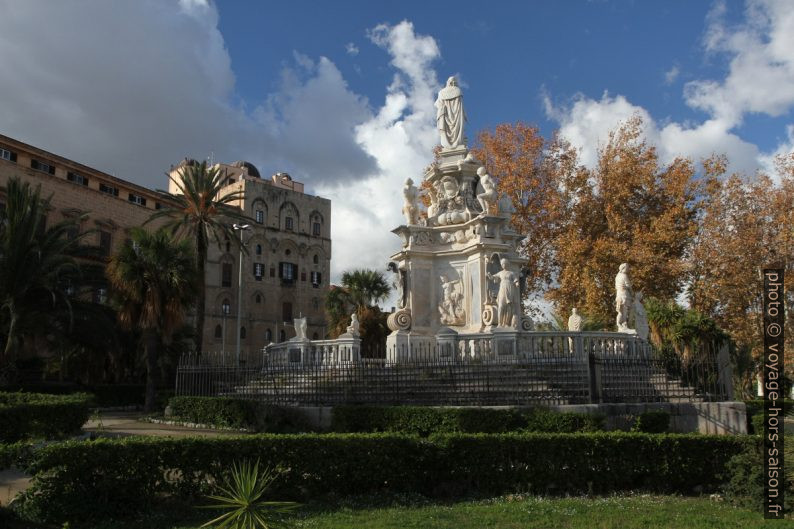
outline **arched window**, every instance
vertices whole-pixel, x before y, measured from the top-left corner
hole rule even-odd
[[[230,313],[230,302],[228,298],[225,298],[222,303],[222,314],[227,315],[231,314]]]
[[[256,244],[255,251],[257,256],[262,255],[262,245],[260,244]]]
[[[216,325],[214,332],[214,337],[217,339],[221,339],[222,337],[222,326],[220,325]]]
[[[311,219],[312,229],[312,235],[317,237],[321,236],[322,230],[322,217],[318,214],[314,214]]]
[[[265,333],[265,340],[267,343],[271,343],[272,341],[272,333],[271,329],[267,329]]]
[[[264,211],[258,208],[255,212],[255,221],[260,224],[264,224]]]
[[[229,251],[230,253],[231,245],[230,247],[230,242],[226,242],[225,246],[227,254]]]
[[[287,256],[291,255],[291,251],[290,249],[286,249],[285,251],[285,255]]]
[[[243,325],[240,329],[240,336],[241,340],[247,339],[246,338],[246,329]]]
[[[284,342],[286,339],[286,334],[284,330],[282,328],[279,333],[279,342]]]
[[[261,295],[257,293],[255,297],[255,303],[260,304],[262,301],[262,297]]]
[[[319,262],[319,258],[317,254],[316,253],[313,257],[313,262],[314,264],[318,264]]]

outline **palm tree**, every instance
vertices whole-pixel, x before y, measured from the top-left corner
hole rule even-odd
[[[205,275],[205,266],[209,244],[213,240],[220,246],[223,240],[236,240],[232,226],[233,221],[246,221],[251,220],[231,204],[243,199],[243,191],[224,192],[226,174],[217,167],[208,167],[206,162],[198,163],[194,161],[186,164],[178,171],[176,179],[169,177],[180,193],[170,196],[174,206],[167,206],[155,213],[147,222],[160,218],[168,218],[165,227],[185,238],[192,239],[195,249],[196,268],[200,279],[196,307],[196,350],[202,353],[204,319],[206,300]]]
[[[184,319],[185,313],[194,301],[197,288],[199,284],[195,262],[195,256],[189,240],[176,241],[172,234],[163,229],[153,233],[140,228],[131,230],[131,241],[123,246],[110,260],[107,269],[107,275],[118,305],[118,319],[123,328],[140,330],[144,346],[147,377],[145,407],[148,412],[154,408],[158,369],[158,348],[161,343],[167,344]]]
[[[81,253],[80,241],[88,232],[75,236],[78,219],[65,220],[46,227],[46,214],[49,208],[49,199],[42,199],[39,185],[35,190],[27,183],[15,178],[10,178],[5,189],[6,205],[0,214],[0,308],[5,334],[5,344],[0,361],[0,366],[9,369],[23,337],[51,328],[47,322],[57,311],[66,312],[71,320],[71,290],[79,278],[80,270],[74,257]]]
[[[353,310],[358,314],[362,341],[366,349],[374,351],[378,349],[388,330],[385,322],[387,314],[381,312],[376,304],[386,299],[390,291],[390,287],[382,273],[374,270],[366,269],[360,269],[342,273],[342,287],[333,286],[327,295],[325,304],[329,325],[329,333],[332,337],[336,337],[343,333],[350,322],[350,316]]]

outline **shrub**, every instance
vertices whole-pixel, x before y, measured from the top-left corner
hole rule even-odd
[[[92,397],[88,394],[54,395],[31,393],[16,393],[2,392],[0,396],[0,441],[11,442],[28,438],[61,438],[79,431],[89,416],[89,409]]]
[[[13,467],[23,468],[31,457],[33,449],[32,443],[23,441],[15,443],[0,443],[0,470],[4,470]]]
[[[559,413],[539,408],[526,410],[512,409],[466,408],[439,408],[416,406],[338,406],[332,410],[332,430],[338,432],[394,432],[417,435],[424,437],[434,434],[451,433],[500,433],[521,431],[528,432],[569,433],[602,430],[603,417],[579,413]]]
[[[726,465],[727,481],[723,489],[727,499],[736,505],[761,512],[765,506],[764,483],[763,479],[764,467],[761,438],[759,438],[746,446],[744,450],[730,459]],[[785,488],[785,507],[787,512],[791,513],[794,508],[794,449],[787,442],[784,446],[785,454],[784,460],[785,468],[784,477],[786,481]]]
[[[755,424],[757,422],[762,425],[762,419],[757,419],[756,416],[759,415],[763,416],[764,410],[764,400],[760,399],[751,400],[745,401],[747,422],[747,430],[750,434],[762,432],[762,428],[756,429]],[[784,413],[786,416],[790,416],[794,415],[794,400],[784,399],[783,402]]]
[[[424,440],[415,436],[387,434],[343,434],[261,435],[213,438],[136,438],[54,443],[37,450],[28,469],[34,476],[33,486],[24,493],[18,508],[27,517],[36,521],[58,522],[122,517],[149,510],[162,499],[194,500],[213,489],[213,484],[225,479],[235,460],[260,460],[265,467],[284,469],[272,485],[272,496],[285,500],[358,495],[362,493],[417,493],[439,497],[501,494],[522,491],[560,494],[603,493],[636,490],[667,493],[690,493],[695,489],[710,491],[720,487],[727,460],[743,451],[756,438],[700,435],[620,433],[600,433],[586,434],[459,434],[436,435]]]
[[[670,417],[670,413],[663,410],[654,410],[641,413],[637,418],[632,428],[632,431],[648,433],[663,433],[669,430]]]
[[[289,433],[306,432],[311,430],[305,418],[296,409],[269,405],[250,400],[213,397],[172,397],[168,403],[172,418],[188,422],[232,428],[243,428],[261,432],[278,433]]]

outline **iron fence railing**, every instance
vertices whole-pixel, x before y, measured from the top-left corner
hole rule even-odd
[[[497,348],[477,337],[459,341],[453,354],[439,346],[418,345],[415,351],[401,351],[399,357],[410,361],[392,362],[364,350],[358,362],[273,362],[264,354],[245,355],[238,364],[235,354],[219,353],[182,356],[177,371],[175,395],[196,396],[231,396],[282,405],[327,406],[346,404],[485,405],[574,404],[608,402],[678,402],[723,401],[732,399],[727,349],[708,344],[698,348],[687,358],[664,355],[636,342],[620,345],[597,336],[573,341],[569,333],[530,333],[519,338],[516,354],[500,355]],[[311,358],[323,359],[323,354]]]

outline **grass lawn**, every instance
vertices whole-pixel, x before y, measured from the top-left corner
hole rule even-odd
[[[490,500],[445,504],[433,504],[414,500],[405,505],[381,508],[365,507],[354,505],[335,507],[306,506],[294,520],[296,528],[317,529],[346,529],[350,528],[383,529],[479,529],[484,528],[517,529],[547,528],[590,529],[679,528],[683,529],[736,528],[749,529],[794,527],[794,521],[764,520],[761,514],[705,498],[690,498],[671,496],[642,496],[638,495],[597,498],[549,498],[509,496]],[[127,524],[109,522],[94,529],[128,529],[143,527],[150,529],[197,529],[210,513],[189,511],[180,518],[157,516]]]

